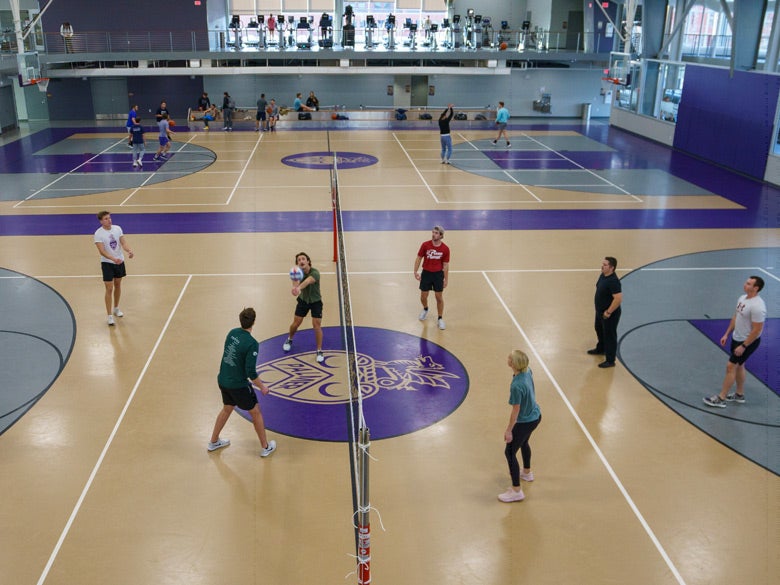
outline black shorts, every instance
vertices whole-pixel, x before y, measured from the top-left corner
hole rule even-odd
[[[761,338],[759,337],[748,346],[747,346],[741,356],[736,356],[733,351],[743,343],[741,341],[737,341],[732,338],[731,345],[731,353],[729,358],[729,362],[739,365],[743,365],[753,352],[757,349],[760,344]]]
[[[122,278],[126,276],[126,270],[125,263],[117,264],[106,262],[101,262],[102,274],[104,282],[110,282],[116,279]]]
[[[442,292],[444,288],[444,271],[434,272],[423,270],[421,276],[419,289],[422,291],[428,291],[433,290],[436,292]]]
[[[258,402],[256,394],[251,384],[249,382],[245,387],[232,389],[219,385],[222,395],[223,404],[237,407],[247,411],[252,409]]]
[[[321,300],[313,303],[307,303],[298,298],[294,316],[305,317],[311,310],[312,318],[321,319],[323,310],[323,304]]]
[[[266,115],[265,111],[258,111],[256,114],[256,120],[259,121],[265,121],[266,119]]]

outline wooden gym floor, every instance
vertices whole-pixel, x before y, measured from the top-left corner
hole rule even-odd
[[[323,275],[325,346],[332,383],[345,385],[333,243],[328,152],[344,153],[339,175],[353,316],[359,329],[358,348],[378,375],[397,384],[365,399],[367,425],[377,431],[370,448],[371,564],[373,584],[729,584],[769,585],[777,580],[780,513],[777,346],[768,340],[767,374],[751,377],[749,403],[712,413],[699,398],[718,389],[727,356],[711,347],[682,345],[674,357],[654,365],[658,341],[635,333],[644,322],[662,323],[667,312],[690,319],[712,298],[712,319],[728,319],[747,275],[761,271],[770,320],[778,318],[778,192],[600,124],[516,122],[510,149],[492,146],[490,129],[455,130],[453,165],[441,165],[435,130],[280,131],[269,133],[179,130],[170,161],[133,171],[123,134],[88,125],[48,135],[43,148],[31,134],[3,139],[3,149],[20,148],[22,169],[4,168],[5,193],[0,202],[0,341],[6,428],[0,439],[0,582],[18,585],[260,584],[287,585],[356,583],[350,449],[322,417],[324,405],[285,398],[278,368],[286,363],[280,348],[294,309],[287,272],[297,251],[307,251]],[[221,401],[215,380],[225,335],[244,306],[256,307],[261,370],[279,386],[260,402],[279,450],[263,460],[250,423],[235,415],[222,433],[233,445],[211,454],[205,448]],[[507,354],[516,347],[528,352],[544,419],[532,438],[535,482],[524,484],[525,502],[505,505],[495,497],[510,485],[501,441],[509,410]],[[594,344],[592,296],[601,258],[616,255],[625,290],[621,362],[609,371],[584,352]],[[109,209],[136,253],[123,286],[123,318],[113,328],[106,327],[97,255],[92,239],[100,209]],[[452,255],[445,307],[446,331],[416,318],[421,308],[412,269],[417,249],[434,224],[443,224]],[[299,367],[314,367],[310,332],[300,331],[294,350]],[[680,407],[659,398],[649,378],[662,371]],[[414,359],[427,355],[448,363],[444,374],[421,373]],[[45,340],[63,358],[51,373],[46,350],[31,340]],[[32,398],[14,407],[17,390],[32,385]],[[660,315],[649,315],[662,294],[670,295]]]

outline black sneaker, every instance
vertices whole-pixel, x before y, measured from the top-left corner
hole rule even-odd
[[[736,402],[740,404],[744,404],[745,402],[745,398],[744,394],[731,393],[727,394],[725,401],[730,402]]]

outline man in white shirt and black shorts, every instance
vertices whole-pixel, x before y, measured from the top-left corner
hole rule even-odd
[[[716,395],[706,397],[702,400],[708,407],[725,408],[727,402],[745,403],[744,386],[746,377],[745,362],[759,346],[766,316],[766,306],[759,293],[764,286],[764,280],[758,276],[750,276],[743,285],[744,294],[739,297],[735,312],[726,331],[720,341],[721,345],[725,346],[729,336],[733,332],[729,359],[727,363],[726,372],[720,393]],[[730,394],[729,389],[736,383],[736,392]]]

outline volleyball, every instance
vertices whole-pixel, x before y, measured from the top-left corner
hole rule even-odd
[[[301,268],[297,266],[295,266],[290,269],[289,274],[291,280],[297,282],[303,281],[304,274]]]

